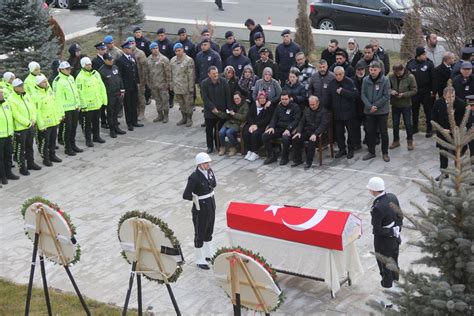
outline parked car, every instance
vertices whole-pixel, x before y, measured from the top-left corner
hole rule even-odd
[[[50,6],[54,5],[56,7],[63,9],[71,9],[77,7],[88,7],[90,2],[93,2],[89,0],[49,0],[45,2]]]
[[[412,8],[412,4],[410,0],[317,0],[310,4],[310,17],[313,27],[325,30],[341,30],[367,32],[394,33],[400,33],[403,25],[403,21],[405,14],[404,12]]]

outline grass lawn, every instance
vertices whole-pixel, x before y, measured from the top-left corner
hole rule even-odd
[[[24,314],[27,291],[27,285],[20,285],[4,279],[0,279],[0,315],[20,315]],[[68,293],[55,289],[49,288],[49,292],[53,315],[84,315],[85,313],[79,300],[75,293]],[[87,305],[92,315],[121,315],[121,307],[100,302],[86,298]],[[47,309],[42,288],[33,288],[32,296],[30,306],[30,315],[47,315]],[[136,310],[129,310],[128,315],[137,315]]]

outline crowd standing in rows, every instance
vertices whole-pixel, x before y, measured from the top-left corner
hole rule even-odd
[[[383,161],[390,162],[389,151],[400,147],[399,125],[402,117],[406,130],[408,151],[414,150],[413,135],[419,132],[419,112],[422,105],[426,121],[426,137],[433,136],[431,119],[448,129],[447,101],[454,100],[458,124],[462,118],[468,96],[474,95],[473,67],[474,49],[471,44],[464,48],[459,61],[455,62],[455,54],[447,51],[438,43],[436,33],[426,36],[427,47],[418,47],[409,63],[390,66],[390,57],[375,38],[361,48],[354,38],[348,39],[346,48],[340,48],[338,40],[332,39],[314,67],[292,38],[290,30],[281,32],[282,40],[273,53],[266,45],[262,26],[249,19],[244,22],[250,33],[248,52],[231,31],[225,32],[225,43],[220,47],[212,38],[208,29],[202,30],[200,43],[193,44],[184,28],[178,29],[176,43],[168,39],[165,28],[158,29],[155,41],[147,40],[140,27],[133,28],[133,35],[117,48],[110,34],[95,46],[97,53],[92,59],[82,54],[78,43],[69,46],[70,59],[57,61],[52,64],[53,75],[47,80],[36,60],[29,63],[29,74],[23,81],[12,72],[4,72],[0,87],[0,176],[2,184],[20,178],[12,172],[13,156],[23,176],[42,167],[35,162],[33,147],[35,140],[44,166],[62,162],[56,154],[56,141],[63,145],[65,154],[71,157],[84,151],[76,145],[76,129],[81,125],[87,148],[106,142],[100,135],[100,127],[108,129],[111,139],[127,133],[119,127],[118,117],[125,116],[126,129],[130,132],[143,126],[146,106],[154,99],[157,113],[153,122],[169,123],[169,111],[176,102],[182,115],[177,125],[191,127],[198,86],[204,105],[204,123],[208,153],[237,155],[242,138],[244,159],[252,161],[258,160],[262,144],[266,151],[265,165],[277,161],[276,143],[282,145],[280,165],[288,165],[292,149],[293,167],[303,164],[303,148],[307,147],[304,169],[311,168],[316,146],[331,132],[335,135],[338,151],[335,157],[351,159],[364,143],[369,150],[361,159],[368,160],[376,157],[376,148],[380,143]],[[387,124],[391,105],[394,140],[390,145]],[[441,168],[447,168],[447,158],[440,156]]]

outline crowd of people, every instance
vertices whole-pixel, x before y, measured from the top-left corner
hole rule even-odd
[[[28,176],[31,170],[38,170],[42,167],[35,162],[33,146],[36,142],[44,167],[62,162],[57,153],[58,143],[64,146],[65,155],[73,156],[84,151],[76,145],[76,129],[81,126],[87,148],[106,142],[101,136],[100,127],[108,129],[111,139],[127,133],[120,125],[118,118],[125,115],[126,129],[130,132],[143,126],[145,107],[154,100],[156,108],[155,122],[169,123],[169,110],[177,103],[182,117],[176,125],[191,127],[198,88],[204,104],[204,123],[208,155],[218,149],[218,154],[232,156],[240,152],[240,138],[243,143],[245,160],[256,161],[263,145],[266,152],[265,165],[278,161],[277,149],[281,144],[280,165],[288,165],[292,149],[292,168],[304,163],[305,170],[311,168],[316,146],[329,134],[334,134],[338,150],[334,158],[353,158],[356,151],[366,144],[369,150],[361,159],[368,160],[376,157],[376,148],[380,144],[383,161],[390,162],[389,151],[400,147],[399,125],[402,117],[406,129],[408,150],[414,150],[413,134],[418,133],[420,106],[424,110],[426,122],[426,138],[433,135],[431,119],[448,129],[446,102],[454,99],[458,122],[462,119],[468,95],[474,95],[473,67],[474,48],[471,44],[463,48],[460,61],[455,61],[456,54],[447,51],[438,43],[436,33],[426,36],[426,46],[416,48],[413,59],[406,64],[397,63],[391,67],[389,55],[375,38],[362,47],[351,37],[343,49],[337,40],[331,39],[314,67],[286,28],[281,34],[282,40],[273,53],[265,44],[265,35],[261,26],[249,18],[244,23],[250,32],[248,51],[236,38],[232,31],[225,32],[225,43],[220,47],[212,38],[209,29],[202,29],[200,43],[193,43],[184,28],[178,30],[176,43],[170,40],[164,28],[158,29],[155,41],[148,40],[140,27],[133,28],[133,36],[127,38],[118,48],[110,34],[95,46],[97,53],[92,59],[82,54],[80,45],[76,43],[69,47],[69,60],[56,60],[52,66],[53,74],[48,79],[41,71],[41,66],[35,60],[28,63],[29,74],[23,81],[10,71],[4,73],[0,86],[0,175],[2,184],[20,178],[12,172],[14,156],[21,175]],[[393,125],[393,140],[390,146],[387,124],[390,111]],[[441,168],[447,168],[447,159],[440,157]],[[302,154],[306,146],[305,162]]]

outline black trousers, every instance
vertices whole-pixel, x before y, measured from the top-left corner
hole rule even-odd
[[[110,128],[116,128],[118,125],[118,115],[122,103],[122,99],[119,94],[115,94],[117,95],[108,95],[107,114],[107,121]]]
[[[13,150],[13,140],[12,136],[7,136],[9,137],[0,138],[0,179],[3,178],[7,177],[11,172],[12,166],[13,164],[12,160]]]
[[[388,134],[388,129],[387,124],[388,114],[383,115],[366,115],[367,133],[367,142],[368,148],[370,153],[375,154],[375,148],[376,144],[377,132],[380,132],[382,150],[382,154],[388,154],[388,141],[389,143]]]
[[[303,131],[300,138],[296,138],[292,140],[293,144],[293,161],[296,162],[301,162],[302,160],[302,151],[304,146],[304,142],[308,140],[308,146],[306,156],[306,161],[308,164],[312,164],[314,157],[315,151],[319,141],[317,138],[316,141],[309,141],[310,137],[313,135],[312,133],[307,131]]]
[[[283,131],[284,133],[285,129],[279,128],[275,128],[275,130],[273,134],[263,133],[262,137],[262,141],[265,147],[267,154],[268,157],[270,157],[274,154],[273,147],[272,143],[271,142],[272,140],[281,138],[282,144],[282,158],[287,159],[288,159],[289,150],[291,143],[291,136],[283,136]]]
[[[352,118],[347,120],[335,120],[335,132],[336,140],[338,147],[340,151],[346,151],[346,143],[345,132],[347,129],[347,148],[352,151],[357,142],[356,143],[355,131],[357,122],[356,124],[356,118]],[[360,126],[359,129],[359,134],[360,132]],[[360,139],[359,142],[360,144]]]
[[[100,110],[100,118],[101,124],[106,124],[108,123],[107,114],[107,106],[102,106]]]
[[[195,248],[201,248],[204,242],[208,242],[212,240],[213,230],[214,230],[215,216],[216,205],[213,197],[199,201],[200,205],[200,211],[196,210],[195,206],[193,206],[192,215],[193,222],[194,226],[194,242]]]
[[[362,145],[362,137],[361,128],[362,126],[365,133],[366,134],[367,134],[366,123],[366,118],[365,114],[361,113],[363,114],[358,113],[354,121],[355,124],[354,129],[354,145]]]
[[[84,127],[85,137],[86,141],[91,141],[91,134],[93,137],[93,139],[97,139],[100,135],[100,109],[96,109],[98,110],[86,111],[82,112],[84,117]]]
[[[79,115],[79,111],[77,110],[72,110],[70,111],[66,111],[65,114],[63,133],[62,137],[64,142],[64,144],[66,151],[70,151],[75,144],[76,133],[78,122]]]
[[[51,126],[53,127],[49,127],[42,131],[38,131],[38,142],[39,150],[41,155],[44,160],[50,160],[55,154],[56,140],[58,131],[58,127],[56,126]]]
[[[375,252],[387,257],[394,259],[398,268],[399,244],[399,239],[392,237],[382,237],[374,236],[374,248]],[[387,268],[386,264],[380,260],[377,259],[377,263],[379,268],[380,274],[382,278],[381,283],[382,287],[387,288],[391,288],[394,281],[399,281],[399,275],[397,271],[393,271]]]
[[[216,4],[218,8],[223,8],[222,4],[222,0],[215,0],[215,4]]]
[[[220,129],[223,125],[225,121],[224,120],[220,120],[216,118],[205,118],[206,132],[206,138],[207,148],[212,149],[214,148],[214,143],[217,148],[217,144],[218,145],[216,141],[218,137],[216,137]]]
[[[250,126],[249,125],[245,125],[243,129],[243,134],[242,136],[244,141],[244,145],[245,149],[253,152],[258,153],[259,148],[262,146],[262,134],[264,133],[265,129],[266,128],[259,128],[252,133],[251,134],[248,130]]]
[[[432,131],[431,118],[432,109],[434,101],[429,92],[420,92],[412,98],[412,101],[413,127],[414,131],[418,131],[419,115],[420,107],[422,104],[425,115],[427,129],[427,133]]]
[[[130,90],[125,90],[124,101],[124,109],[126,121],[126,125],[130,126],[137,123],[137,119],[138,113],[137,115],[138,93],[138,86],[136,89]]]
[[[31,127],[21,131],[15,132],[15,159],[18,164],[20,168],[27,168],[26,162],[30,163],[34,162],[34,155],[33,144],[35,136],[35,127]]]

